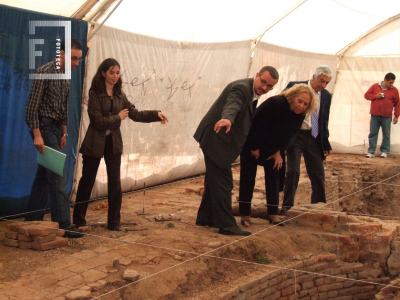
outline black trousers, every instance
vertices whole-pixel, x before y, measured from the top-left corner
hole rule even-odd
[[[201,203],[198,211],[197,222],[208,224],[217,228],[224,228],[234,226],[236,225],[236,221],[232,213],[232,198],[233,180],[231,167],[227,168],[221,168],[209,157],[203,152],[205,160],[206,170],[204,182],[204,191]]]
[[[284,198],[282,206],[284,210],[289,210],[294,204],[295,195],[299,181],[301,156],[303,154],[306,169],[311,182],[312,188],[311,203],[326,202],[325,187],[325,173],[323,163],[324,158],[321,150],[321,146],[318,142],[318,140],[311,135],[311,131],[307,130],[300,130],[295,142],[287,151],[287,169],[284,190]]]
[[[250,216],[251,210],[251,203],[254,189],[257,170],[257,160],[253,157],[251,155],[250,149],[245,146],[240,156],[240,176],[239,199],[239,212],[241,216]],[[278,215],[279,196],[279,192],[283,187],[283,178],[284,172],[273,168],[275,160],[271,159],[263,162],[265,181],[266,198],[268,213],[270,215]],[[284,164],[281,170],[284,169]],[[284,156],[282,156],[282,157],[284,161]]]
[[[120,213],[122,201],[122,196],[120,175],[121,157],[120,155],[113,155],[113,147],[112,136],[110,135],[106,137],[104,156],[106,165],[108,181],[108,202],[109,208],[108,213],[107,228],[111,230],[120,227]],[[89,201],[96,177],[101,158],[85,155],[83,155],[83,165],[82,176],[79,183],[75,205],[73,213],[73,223],[78,226],[83,226],[87,224],[85,218]]]

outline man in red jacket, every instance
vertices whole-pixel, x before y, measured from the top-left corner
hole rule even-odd
[[[380,149],[382,158],[386,158],[390,150],[390,134],[393,111],[394,107],[394,113],[393,124],[397,124],[400,111],[399,93],[397,88],[393,86],[396,76],[392,73],[386,73],[384,80],[380,83],[376,83],[370,87],[368,91],[365,94],[365,99],[370,100],[371,104],[370,112],[371,116],[370,124],[369,145],[368,152],[366,156],[367,158],[371,158],[375,157],[375,153],[380,126],[382,129],[383,138]]]

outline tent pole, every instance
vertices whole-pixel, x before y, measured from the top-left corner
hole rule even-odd
[[[400,14],[398,14],[380,23],[353,41],[336,53],[336,54],[340,59],[344,56],[345,52],[363,38],[367,36],[373,32],[379,29],[385,25],[399,18],[400,18]]]
[[[82,19],[96,4],[100,1],[98,0],[87,0],[72,16],[71,14],[71,18],[80,19]]]
[[[281,16],[276,19],[266,28],[259,34],[252,39],[252,44],[250,64],[249,67],[247,77],[250,75],[251,68],[253,60],[254,51],[258,43],[263,37],[267,31],[273,27],[281,21],[291,13],[307,1],[308,0],[300,0],[293,6],[288,10]]]
[[[104,24],[107,20],[117,8],[122,2],[124,0],[119,0],[119,1],[112,10],[107,16],[96,30],[88,37],[87,41],[89,42],[91,39]]]
[[[89,22],[91,22],[102,10],[106,10],[117,0],[99,0],[99,1],[96,7],[87,13],[82,19],[83,20]]]

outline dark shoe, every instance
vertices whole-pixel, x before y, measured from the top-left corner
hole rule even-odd
[[[250,227],[252,223],[250,219],[246,220],[243,220],[242,218],[241,223],[242,225],[246,227]]]
[[[65,233],[63,237],[70,238],[80,238],[84,236],[84,234],[80,232],[78,232],[74,229],[72,227],[68,227],[68,228],[62,230],[65,230]]]
[[[197,227],[198,226],[207,227],[208,226],[209,227],[213,227],[213,224],[211,223],[205,223],[197,221],[196,222]]]
[[[279,212],[279,216],[287,216],[287,210],[283,209],[282,208]]]
[[[219,230],[219,234],[229,235],[246,236],[250,236],[252,233],[249,231],[244,230],[242,229],[236,225],[236,226],[229,227],[225,228],[220,228]]]
[[[113,231],[122,231],[122,230],[121,226],[119,226],[117,227],[107,228],[108,230]]]
[[[286,225],[280,221],[276,221],[278,222],[271,220],[273,219],[269,218],[269,223],[275,225],[281,226],[282,227]]]
[[[78,228],[87,226],[85,222],[85,224],[81,223],[83,224],[75,224],[75,227]]]

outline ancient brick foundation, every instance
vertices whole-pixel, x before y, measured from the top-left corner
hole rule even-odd
[[[257,278],[252,278],[251,280],[220,295],[220,299],[227,300],[231,299],[240,300],[292,300],[296,299],[313,300],[333,299],[346,300],[375,299],[375,295],[391,280],[387,277],[381,277],[383,273],[379,263],[347,263],[337,259],[337,255],[332,254],[322,255],[305,260],[284,268],[269,272]]]

